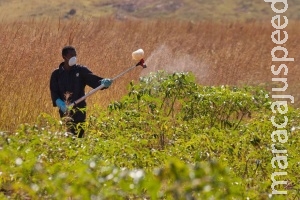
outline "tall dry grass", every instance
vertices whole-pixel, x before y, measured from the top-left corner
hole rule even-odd
[[[272,64],[270,52],[274,45],[271,40],[272,27],[270,22],[232,23],[225,23],[170,21],[117,21],[111,18],[100,18],[100,19],[64,21],[45,19],[38,21],[17,21],[13,23],[0,22],[0,85],[1,102],[0,107],[0,131],[14,131],[19,124],[34,121],[42,111],[58,117],[57,108],[53,108],[50,97],[49,82],[51,72],[56,68],[62,60],[61,55],[61,48],[65,45],[74,45],[77,49],[79,63],[86,65],[96,74],[105,77],[112,77],[135,64],[131,59],[131,52],[139,48],[144,48],[148,69],[137,68],[114,82],[110,89],[104,91],[100,91],[87,99],[88,105],[98,104],[104,108],[112,101],[117,100],[127,92],[127,86],[131,80],[137,82],[140,76],[162,69],[172,72],[177,71],[191,71],[195,73],[200,84],[214,85],[225,84],[270,84],[273,76],[270,70]],[[295,58],[295,62],[287,63],[289,70],[288,79],[289,85],[288,92],[299,99],[298,91],[300,70],[298,62],[299,42],[299,22],[290,22],[287,29],[289,36],[289,40],[285,45],[289,52],[289,56]]]

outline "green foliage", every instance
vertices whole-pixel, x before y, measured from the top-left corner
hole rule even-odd
[[[89,112],[89,117],[84,127],[86,131],[86,138],[79,139],[64,132],[64,124],[45,113],[41,114],[34,125],[22,124],[14,134],[1,132],[0,149],[0,198],[25,199],[182,199],[299,199],[299,164],[298,159],[299,128],[300,110],[290,107],[286,115],[290,121],[287,127],[289,140],[285,143],[274,143],[271,137],[272,131],[276,130],[269,119],[272,115],[270,99],[266,98],[267,91],[259,87],[206,86],[196,85],[194,75],[187,73],[168,74],[161,71],[142,78],[138,84],[130,83],[128,94],[119,101],[111,104],[106,111],[94,105]],[[272,167],[271,160],[276,154],[271,151],[273,142],[275,149],[288,150],[288,162],[287,175],[283,178],[289,182],[284,186],[277,186],[277,190],[287,190],[289,195],[271,195],[271,174],[279,170]],[[283,113],[277,116],[276,121],[282,123]]]

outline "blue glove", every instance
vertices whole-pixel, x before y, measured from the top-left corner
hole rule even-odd
[[[113,80],[109,79],[105,79],[107,78],[101,80],[101,85],[104,85],[105,88],[107,88],[112,84]]]
[[[57,99],[56,102],[57,107],[64,113],[66,113],[67,109],[67,107],[65,103],[65,102],[60,99]]]

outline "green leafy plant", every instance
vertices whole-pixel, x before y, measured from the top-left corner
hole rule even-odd
[[[270,134],[276,129],[271,122],[270,99],[266,98],[266,91],[261,87],[203,86],[196,84],[193,74],[187,73],[170,74],[161,71],[142,78],[138,84],[130,83],[128,94],[119,101],[111,103],[107,109],[94,106],[89,112],[88,120],[83,126],[86,132],[86,137],[80,139],[66,133],[64,124],[46,113],[42,113],[37,119],[35,124],[21,124],[15,133],[0,132],[0,197],[15,199],[208,199],[299,199],[299,164],[298,159],[299,128],[300,110],[290,107],[285,115],[291,120],[287,127],[289,131],[289,140],[283,144],[275,144],[278,149],[286,149],[288,153],[287,185],[278,188],[289,192],[286,196],[271,195],[271,175],[274,171],[271,164],[273,158]]]

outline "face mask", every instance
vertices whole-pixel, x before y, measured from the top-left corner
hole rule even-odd
[[[76,64],[76,57],[74,56],[75,57],[71,57],[68,62],[69,66],[72,66]]]

